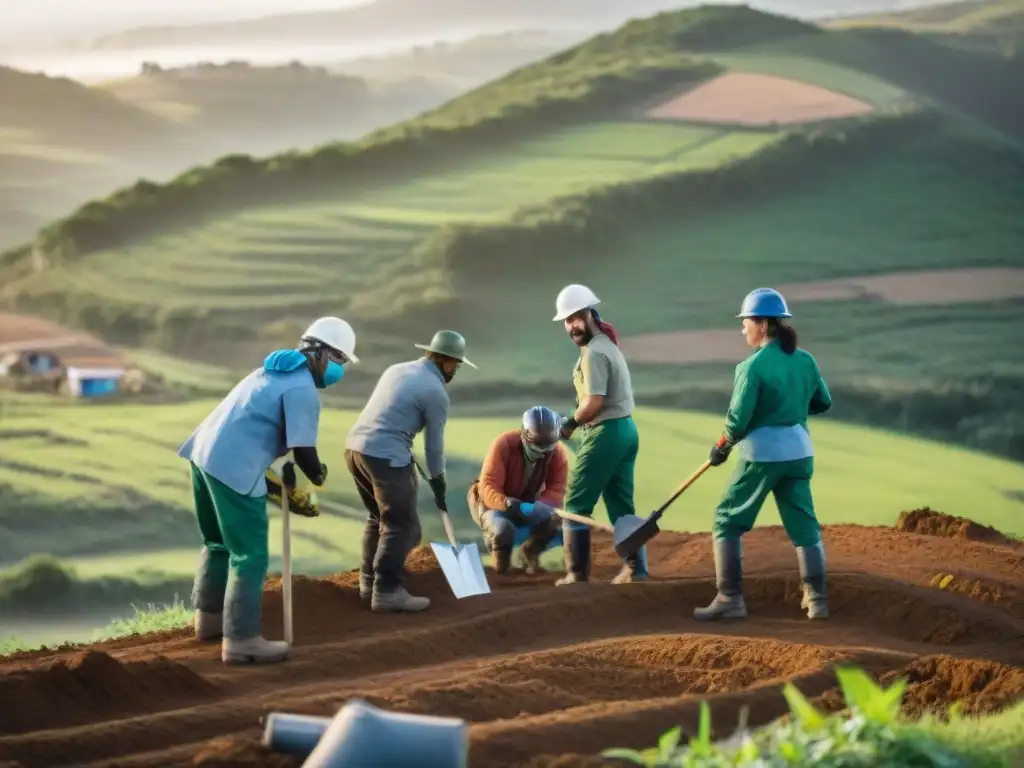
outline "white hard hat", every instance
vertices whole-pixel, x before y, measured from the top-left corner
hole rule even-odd
[[[593,307],[600,303],[600,299],[588,287],[578,284],[571,284],[562,289],[556,300],[556,314],[552,321],[561,321],[581,310]]]
[[[356,335],[350,324],[340,318],[329,316],[319,318],[310,325],[302,335],[301,339],[317,341],[342,353],[353,363],[359,363],[359,358],[355,355]]]

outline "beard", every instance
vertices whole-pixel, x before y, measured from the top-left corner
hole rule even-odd
[[[593,335],[589,329],[578,329],[574,328],[569,333],[570,337],[576,345],[581,347],[587,345],[592,340]]]

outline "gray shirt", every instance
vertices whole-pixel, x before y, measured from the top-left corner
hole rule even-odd
[[[631,416],[634,406],[634,398],[628,366],[620,350],[606,334],[599,334],[594,336],[588,344],[581,348],[581,353],[573,372],[573,379],[579,403],[582,403],[585,397],[592,395],[605,396],[601,409],[590,423],[596,424],[607,420]]]
[[[412,447],[415,436],[425,428],[427,473],[433,478],[445,471],[444,448],[444,433],[450,402],[442,372],[430,359],[425,357],[415,361],[391,365],[382,375],[362,412],[347,436],[346,448],[368,456],[388,460],[392,467],[405,467],[412,461]]]

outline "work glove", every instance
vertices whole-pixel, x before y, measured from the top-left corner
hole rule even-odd
[[[733,447],[724,434],[723,434],[711,449],[709,459],[711,466],[718,466],[726,462]]]
[[[578,425],[574,418],[570,416],[571,417],[563,417],[562,424],[560,431],[560,436],[564,439],[570,439]]]
[[[442,471],[442,473],[432,478],[428,482],[433,493],[436,506],[442,511],[447,512],[446,495],[446,482],[445,475]]]
[[[320,467],[320,472],[316,477],[310,478],[311,482],[316,486],[323,486],[326,480],[328,471],[326,465],[321,462]]]
[[[526,521],[524,513],[524,508],[528,506],[519,500],[506,497],[506,505],[507,509],[506,514],[515,526],[523,525]]]

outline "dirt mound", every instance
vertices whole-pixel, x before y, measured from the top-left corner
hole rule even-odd
[[[989,526],[984,526],[966,518],[954,516],[939,512],[927,507],[901,512],[895,526],[896,530],[908,533],[964,539],[999,545],[1019,546],[1020,542]]]
[[[1021,583],[1024,564],[1016,552],[984,541],[908,535],[889,527],[826,527],[831,617],[827,622],[807,622],[799,607],[801,590],[792,547],[780,528],[757,529],[745,538],[745,579],[749,620],[709,625],[693,621],[690,610],[715,594],[710,537],[664,532],[648,548],[652,579],[642,584],[607,584],[621,565],[606,536],[595,536],[592,581],[569,588],[552,587],[556,575],[490,577],[492,594],[457,601],[427,547],[418,547],[408,559],[406,583],[411,592],[431,597],[431,609],[416,615],[373,615],[359,599],[356,570],[324,579],[295,578],[296,649],[288,664],[229,668],[220,664],[218,643],[199,643],[183,632],[104,643],[88,653],[30,653],[0,662],[0,763],[14,760],[26,768],[78,765],[150,768],[301,765],[301,760],[268,754],[260,745],[260,718],[273,710],[328,716],[356,696],[389,710],[462,717],[470,724],[470,766],[596,766],[595,754],[610,746],[645,748],[672,726],[695,727],[701,699],[710,702],[717,736],[727,735],[744,707],[756,727],[788,711],[779,689],[787,680],[830,709],[840,707],[833,664],[854,663],[882,680],[908,676],[907,712],[942,709],[962,698],[966,711],[992,711],[1024,693],[1024,605],[1011,585]],[[995,601],[929,585],[941,563],[955,563],[955,579],[1007,586]],[[264,596],[264,634],[281,637],[281,583],[271,578]]]
[[[0,734],[16,734],[39,729],[69,726],[136,711],[149,711],[185,701],[213,698],[217,692],[217,687],[182,664],[160,657],[148,661],[122,663],[101,651],[86,651],[74,655],[71,659],[43,667],[8,673],[0,678]]]
[[[940,713],[948,710],[951,701],[960,701],[966,713],[979,714],[1002,710],[1024,695],[1024,669],[994,662],[958,659],[943,654],[917,659],[905,667],[882,675],[882,681],[888,683],[900,677],[908,678],[908,689],[904,699],[904,710],[911,715],[918,716],[926,712]]]
[[[648,118],[734,125],[752,125],[795,124],[816,122],[868,114],[874,111],[870,105],[849,96],[806,83],[770,75],[730,72],[706,82],[647,111]]]

